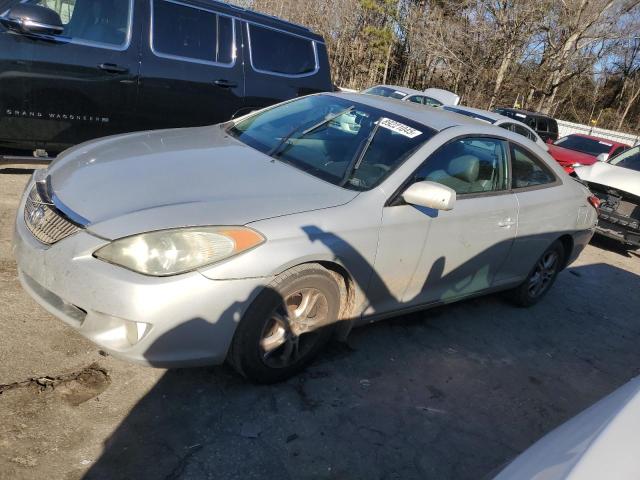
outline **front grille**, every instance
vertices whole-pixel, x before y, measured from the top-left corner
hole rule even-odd
[[[39,192],[36,183],[29,194],[25,204],[24,215],[25,224],[32,234],[41,242],[47,245],[51,245],[79,231],[80,227],[71,222],[61,215],[55,206],[49,201],[44,200]]]

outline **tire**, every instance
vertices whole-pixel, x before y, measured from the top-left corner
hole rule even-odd
[[[548,292],[555,282],[558,274],[562,269],[566,258],[566,253],[563,245],[560,241],[556,241],[542,254],[529,274],[524,282],[516,288],[507,292],[509,299],[516,305],[520,307],[529,307],[534,305],[540,301]]]
[[[303,370],[317,355],[329,340],[334,330],[340,307],[340,289],[333,277],[326,269],[316,264],[308,264],[295,267],[280,275],[263,290],[249,307],[235,333],[228,357],[228,361],[240,374],[257,383],[269,384],[285,380]]]

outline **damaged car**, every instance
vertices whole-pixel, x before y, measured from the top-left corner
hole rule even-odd
[[[587,185],[600,201],[597,233],[617,240],[628,246],[640,247],[640,146],[636,146],[604,162],[597,162],[589,166],[576,167],[575,172],[578,178]]]
[[[592,237],[597,215],[586,187],[567,176],[546,152],[523,136],[461,115],[372,95],[333,93],[303,97],[222,124],[205,127],[134,133],[89,142],[64,152],[45,170],[36,171],[23,196],[15,223],[14,251],[22,286],[43,307],[105,350],[121,358],[155,367],[180,367],[229,363],[253,381],[269,383],[283,380],[304,368],[334,335],[344,339],[353,326],[502,290],[519,306],[533,306],[549,292],[559,273],[580,254]]]

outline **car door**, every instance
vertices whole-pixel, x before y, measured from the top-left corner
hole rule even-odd
[[[33,35],[29,37],[32,47],[30,79],[33,98],[33,108],[38,116],[37,123],[29,134],[37,146],[52,153],[89,139],[127,131],[135,128],[135,118],[138,71],[138,43],[141,22],[133,0],[27,0],[32,3],[55,10],[61,18],[64,29],[62,35],[50,36]]]
[[[25,36],[15,34],[0,23],[0,78],[0,155],[22,149],[30,148],[31,144],[28,140],[29,134],[34,127],[37,117],[30,85],[30,76],[33,42]],[[17,0],[0,7],[0,15],[4,15],[9,8],[19,2]]]
[[[566,202],[566,192],[561,188],[562,182],[545,163],[532,152],[521,145],[511,142],[510,147],[512,170],[512,191],[518,200],[518,235],[502,273],[506,282],[526,278],[535,262],[549,245],[563,234],[569,219],[580,217],[571,202]]]
[[[150,20],[144,40],[139,109],[145,128],[162,128],[204,126],[229,120],[243,106],[244,84],[242,61],[236,54],[241,45],[238,21],[213,3],[205,7],[165,0],[149,0]]]
[[[486,137],[466,137],[453,140],[436,151],[410,176],[395,198],[384,208],[378,251],[376,258],[376,270],[384,280],[392,298],[383,298],[373,302],[373,311],[380,312],[397,309],[399,304],[406,307],[454,300],[495,286],[503,280],[499,273],[510,251],[516,233],[517,203],[515,196],[508,189],[509,178],[507,144],[501,139]],[[413,183],[426,180],[443,184],[457,191],[457,200],[452,211],[437,211],[405,204],[400,197],[401,192]],[[370,298],[377,299],[373,291]]]

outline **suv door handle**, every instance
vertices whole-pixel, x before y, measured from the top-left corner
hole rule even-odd
[[[235,82],[229,81],[225,79],[218,79],[213,82],[215,85],[221,88],[235,88],[239,85]]]
[[[111,73],[128,73],[129,71],[128,67],[124,67],[111,63],[103,63],[98,65],[98,68],[104,71]]]
[[[510,218],[506,218],[498,222],[498,226],[502,228],[509,228],[515,225],[517,223]]]

